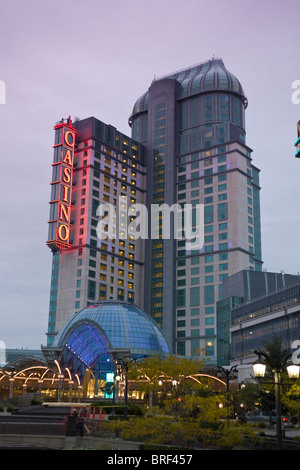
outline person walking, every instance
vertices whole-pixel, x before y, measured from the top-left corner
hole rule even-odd
[[[79,435],[82,437],[84,434],[84,418],[82,413],[80,413],[78,417],[78,423]]]

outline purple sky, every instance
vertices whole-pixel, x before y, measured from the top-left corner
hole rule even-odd
[[[241,82],[249,101],[246,115],[247,145],[253,149],[253,163],[261,169],[262,250],[265,269],[296,274],[300,269],[299,248],[300,214],[299,206],[300,194],[300,161],[295,159],[296,124],[300,117],[300,106],[292,103],[292,82],[300,79],[299,24],[300,0],[272,1],[266,0],[243,2],[239,0],[215,0],[211,2],[200,0],[135,0],[106,2],[102,0],[52,0],[48,2],[37,0],[2,1],[0,7],[1,24],[0,77],[6,84],[6,104],[0,104],[1,183],[0,230],[1,243],[0,284],[0,338],[8,348],[37,348],[46,343],[51,269],[51,254],[45,243],[47,238],[54,122],[68,116],[83,118],[93,116],[129,135],[128,117],[137,98],[147,90],[153,78],[193,65],[216,56],[222,58],[225,65]]]

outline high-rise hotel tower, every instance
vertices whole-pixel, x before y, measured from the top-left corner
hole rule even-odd
[[[222,280],[243,269],[262,270],[261,246],[259,169],[252,164],[251,149],[246,145],[245,116],[247,100],[240,82],[225,68],[222,59],[214,59],[154,80],[149,88],[136,102],[130,117],[131,139],[94,118],[73,122],[63,120],[55,126],[55,141],[48,244],[53,252],[53,264],[48,335],[50,344],[62,325],[71,315],[90,302],[111,298],[132,301],[152,316],[162,328],[172,352],[191,357],[199,355],[203,350],[213,363],[216,359],[216,302],[222,298]],[[204,205],[204,246],[196,250],[187,249],[186,240],[176,238],[170,229],[170,238],[164,238],[160,229],[159,237],[153,238],[149,230],[147,239],[122,238],[118,230],[115,236],[101,241],[95,231],[100,218],[96,208],[104,202],[111,203],[130,217],[130,204],[145,204],[150,215],[152,205],[165,205],[170,208],[175,204]],[[126,198],[124,206],[121,198]]]
[[[222,298],[222,282],[224,278],[244,269],[262,270],[261,246],[259,169],[252,164],[251,149],[246,145],[245,116],[247,100],[241,85],[235,76],[226,69],[221,59],[214,59],[154,80],[149,88],[135,103],[130,120],[133,138],[147,147],[147,205],[167,203],[170,207],[175,203],[204,204],[204,246],[198,252],[186,250],[185,240],[146,240],[144,308],[161,324],[173,352],[188,356],[198,355],[200,349],[213,360],[216,352],[215,336],[216,332],[215,314],[217,301]]]
[[[106,215],[106,208],[116,208],[116,217],[121,220],[134,204],[144,204],[146,184],[143,151],[140,144],[116,130],[113,126],[107,125],[93,117],[72,122],[71,118],[63,119],[55,125],[54,153],[51,192],[48,244],[53,253],[48,332],[48,345],[51,346],[55,336],[64,324],[72,315],[92,302],[109,299],[128,301],[142,307],[144,290],[143,281],[144,245],[141,240],[121,235],[121,225],[115,225],[119,230],[105,238],[98,238],[99,206],[103,207],[102,215]]]

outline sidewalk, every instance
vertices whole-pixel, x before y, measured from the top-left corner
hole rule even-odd
[[[287,427],[289,428],[283,428],[283,434],[285,438],[292,438],[299,437],[300,439],[300,428],[293,428]],[[272,436],[276,436],[276,427],[275,427],[271,429],[269,428],[257,428],[257,430],[259,430],[263,432],[267,435]]]

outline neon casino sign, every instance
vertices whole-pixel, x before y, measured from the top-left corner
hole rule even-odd
[[[55,134],[54,154],[52,167],[53,167],[51,187],[50,215],[49,220],[49,229],[47,245],[54,251],[70,248],[71,201],[74,160],[74,155],[76,130],[72,125],[72,121],[70,116],[67,121],[63,120],[54,126]]]

